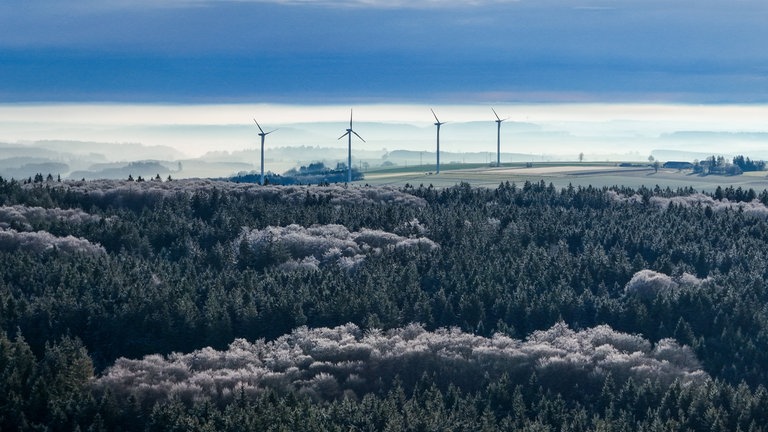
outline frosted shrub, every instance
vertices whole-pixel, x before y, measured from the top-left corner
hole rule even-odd
[[[364,332],[352,324],[331,328],[310,329],[302,327],[271,342],[235,340],[226,352],[207,348],[188,354],[152,355],[140,360],[120,359],[93,383],[96,388],[122,396],[133,395],[140,399],[166,397],[176,394],[188,398],[206,397],[216,399],[245,387],[254,391],[272,388],[284,391],[296,391],[324,400],[381,391],[398,376],[404,382],[412,384],[425,373],[434,375],[439,382],[453,384],[468,391],[474,391],[482,384],[506,374],[513,379],[526,380],[534,371],[544,384],[560,388],[576,385],[600,385],[609,372],[616,380],[649,378],[667,384],[679,379],[683,383],[699,383],[708,380],[691,349],[666,338],[654,345],[639,336],[617,332],[605,325],[576,332],[561,322],[549,329],[536,332],[523,342],[502,335],[488,338],[465,333],[457,329],[440,329],[432,333],[416,324],[384,332],[375,330]]]

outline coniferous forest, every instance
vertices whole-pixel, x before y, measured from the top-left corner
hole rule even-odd
[[[544,183],[502,184],[495,188],[407,186],[403,187],[263,186],[199,180],[127,182],[21,182],[0,179],[0,430],[161,431],[182,430],[487,431],[768,431],[768,192],[727,188],[708,195],[691,190],[570,187],[560,190]]]

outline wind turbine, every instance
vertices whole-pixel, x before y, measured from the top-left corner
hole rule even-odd
[[[264,151],[265,137],[269,134],[277,130],[277,129],[267,132],[265,132],[254,118],[254,121],[260,131],[259,135],[261,139],[261,170],[260,185],[264,185]]]
[[[350,183],[352,180],[352,175],[351,171],[352,167],[351,156],[351,151],[352,133],[364,142],[366,141],[363,138],[353,130],[352,125],[352,110],[350,110],[350,124],[348,129],[346,129],[346,133],[337,139],[339,140],[348,135],[348,158],[347,169],[348,167],[347,183]]]
[[[509,118],[501,119],[495,111],[496,110],[492,108],[492,110],[496,118],[495,122],[497,123],[497,165],[495,166],[499,167],[500,165],[500,132],[501,124],[502,122],[507,120]]]
[[[434,112],[434,110],[430,109],[436,121],[434,124],[437,128],[436,141],[437,146],[436,159],[436,174],[440,174],[440,129],[441,125],[445,124],[445,122],[440,122],[438,118]]]

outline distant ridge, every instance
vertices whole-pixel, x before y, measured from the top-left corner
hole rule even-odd
[[[661,138],[680,139],[700,139],[721,140],[725,139],[748,140],[763,140],[768,142],[768,132],[724,132],[702,131],[677,131],[667,134],[663,134]]]

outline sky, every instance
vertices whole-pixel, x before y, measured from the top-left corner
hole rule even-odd
[[[0,100],[6,102],[55,101],[78,102],[273,103],[367,103],[398,102],[459,103],[514,102],[666,102],[689,103],[768,103],[768,4],[763,0],[240,0],[4,0],[0,5]]]
[[[430,107],[452,122],[489,121],[491,105],[512,122],[532,122],[554,133],[581,134],[591,128],[597,133],[616,134],[615,122],[623,122],[623,136],[663,134],[674,130],[765,131],[761,121],[768,116],[768,2],[761,0],[163,0],[5,0],[0,3],[0,140],[77,139],[184,146],[192,155],[215,149],[237,149],[254,143],[245,127],[255,117],[280,128],[295,122],[343,122],[353,105],[360,120],[431,125]],[[215,139],[216,127],[229,125],[233,127]],[[387,146],[385,138],[372,140],[376,146]],[[205,135],[193,126],[209,127]],[[427,140],[411,146],[428,147]],[[653,143],[638,150],[646,153]]]

